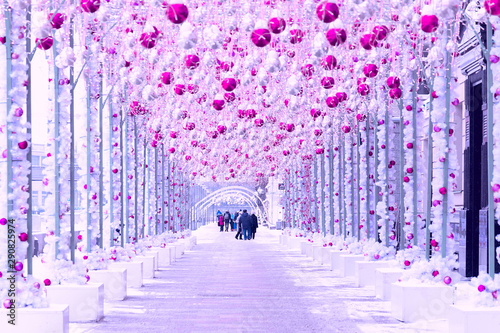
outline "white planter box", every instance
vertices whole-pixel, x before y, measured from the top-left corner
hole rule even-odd
[[[340,270],[340,255],[344,255],[345,253],[345,251],[334,250],[330,250],[330,270],[333,271],[335,270],[336,271]]]
[[[69,304],[69,322],[96,322],[100,320],[104,317],[104,285],[101,283],[89,283],[84,285],[52,285],[47,288],[47,298],[50,304]]]
[[[282,235],[281,239],[282,245],[287,246],[288,244],[289,238],[291,238],[287,235]]]
[[[176,258],[177,259],[181,258],[184,253],[184,244],[177,242],[172,244],[176,247],[175,259]]]
[[[156,268],[155,267],[155,257],[153,256],[137,256],[133,258],[134,263],[135,262],[142,262],[143,264],[143,278],[151,279],[155,277],[155,272]]]
[[[170,248],[170,263],[172,264],[176,261],[177,255],[176,255],[179,250],[177,250],[177,247],[172,243],[167,246]]]
[[[8,310],[2,307],[0,311],[0,332],[18,333],[41,332],[42,327],[44,333],[69,333],[69,306],[66,304],[52,304],[47,308],[16,308],[16,314],[15,325],[8,324],[9,317],[7,317]]]
[[[155,260],[154,259],[155,270],[159,270],[159,252],[155,250],[149,250],[144,252],[144,255],[149,256],[153,256]]]
[[[171,247],[166,246],[165,248],[157,247],[154,248],[154,250],[158,252],[158,267],[166,267],[171,265],[171,256],[170,251],[171,253]]]
[[[388,267],[386,268],[377,268],[375,271],[375,289],[376,297],[382,300],[387,301],[391,301],[391,296],[392,284],[399,281],[398,280],[402,275],[404,271],[403,269],[395,267],[393,268]]]
[[[90,282],[95,283],[100,283],[104,284],[104,299],[108,301],[119,301],[124,300],[127,295],[127,270],[123,268],[118,270],[118,268],[113,270],[91,270],[87,273],[90,277]]]
[[[371,286],[375,287],[376,275],[376,269],[379,268],[391,267],[396,263],[392,261],[356,261],[355,264],[355,286],[358,287]]]
[[[415,322],[421,320],[427,321],[447,318],[449,307],[452,303],[453,299],[453,287],[442,285],[413,284],[405,282],[399,282],[392,285],[391,306],[392,316],[400,321],[407,322]]]
[[[291,238],[288,243],[288,245],[289,249],[293,250],[297,250],[300,251],[301,249],[301,237],[291,237]]]
[[[322,262],[322,254],[323,246],[321,245],[313,245],[313,256],[312,256],[314,261],[316,261],[321,264]]]
[[[330,264],[331,252],[331,247],[330,247],[326,246],[328,247],[323,247],[321,251],[321,264],[324,265],[328,265]]]
[[[312,258],[313,258],[313,243],[308,242],[306,246],[306,256]]]
[[[302,240],[300,243],[300,250],[302,255],[306,255],[307,251],[306,248],[307,250],[307,244],[308,246],[309,242],[305,240]]]
[[[364,259],[363,255],[344,254],[339,256],[339,273],[341,277],[355,276],[355,263],[356,261],[360,261]]]
[[[193,246],[196,246],[197,244],[197,237],[195,236],[191,236],[190,239]]]
[[[450,306],[448,318],[449,328],[449,333],[464,333],[471,332],[492,333],[496,333],[500,332],[500,307],[479,307],[468,304],[456,304]]]
[[[129,262],[114,262],[107,266],[111,269],[119,268],[123,268],[127,269],[127,286],[133,288],[139,288],[143,286],[143,263],[138,261],[133,261]]]

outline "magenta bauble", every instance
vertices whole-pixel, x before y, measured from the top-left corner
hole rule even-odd
[[[401,98],[402,94],[402,92],[400,88],[394,88],[389,91],[389,96],[393,99],[397,99]]]
[[[155,32],[150,32],[142,33],[139,39],[140,42],[143,47],[149,49],[153,48],[156,44],[156,41],[160,34],[160,30],[159,32],[155,26],[154,28]]]
[[[407,267],[411,265],[411,262],[409,260],[405,260],[404,263],[405,266]]]
[[[212,104],[213,108],[218,111],[222,110],[224,108],[225,102],[224,100],[214,100]]]
[[[21,117],[23,114],[24,113],[22,108],[16,108],[14,111],[14,116],[19,117]]]
[[[377,45],[376,39],[374,34],[364,34],[360,39],[360,45],[366,50],[370,50]]]
[[[413,147],[413,143],[407,143],[407,147],[408,149],[412,149]]]
[[[439,190],[440,194],[445,195],[446,195],[447,191],[448,190],[444,187],[441,187]]]
[[[321,110],[315,109],[311,109],[310,113],[313,118],[317,118],[317,117],[321,116],[322,113]]]
[[[337,106],[338,104],[338,100],[336,96],[331,96],[326,98],[326,103],[329,108],[333,108]]]
[[[223,125],[218,125],[217,127],[217,131],[221,134],[225,134],[227,130],[227,127]]]
[[[257,127],[261,127],[265,124],[264,123],[263,119],[256,119],[255,118],[254,123],[256,126]]]
[[[23,150],[27,148],[28,146],[28,142],[26,141],[22,141],[18,143],[19,150],[20,149],[22,149]]]
[[[351,131],[351,127],[346,125],[345,126],[341,126],[343,127],[341,128],[343,132],[347,134],[348,133]]]
[[[372,31],[378,41],[382,41],[386,39],[388,34],[389,34],[389,28],[383,25],[379,25],[381,26],[375,26]]]
[[[370,92],[370,87],[366,84],[360,84],[357,89],[358,93],[362,96],[365,96],[369,94]]]
[[[312,64],[307,64],[301,67],[301,73],[307,78],[311,78],[315,71],[315,70]]]
[[[51,25],[54,29],[60,29],[64,23],[65,19],[65,15],[60,13],[56,13],[55,16],[52,12],[48,15],[48,19]]]
[[[335,82],[333,78],[334,77],[323,77],[321,80],[321,86],[325,89],[329,89],[333,88]]]
[[[292,29],[294,30],[290,30],[290,43],[293,44],[297,44],[301,42],[305,34],[299,29]]]
[[[88,13],[93,13],[97,11],[100,7],[100,0],[81,0],[80,3],[83,10],[84,11]]]
[[[235,89],[237,85],[237,81],[233,78],[227,78],[223,80],[221,84],[223,89],[226,91],[230,92],[234,90]]]
[[[319,148],[315,150],[315,153],[319,155],[324,154],[324,148]]]
[[[20,233],[18,237],[19,237],[20,241],[24,242],[28,240],[28,234],[24,232],[23,232],[21,233]]]
[[[189,11],[186,5],[182,4],[172,4],[168,6],[166,13],[166,14],[168,18],[172,23],[176,24],[180,24],[184,22],[188,18],[189,12]]]
[[[257,29],[252,32],[250,39],[251,38],[252,43],[258,47],[264,47],[268,45],[270,43],[271,39],[271,34],[269,30],[267,29]]]
[[[43,281],[45,286],[50,286],[51,284],[51,280],[49,279],[44,279],[44,281]]]
[[[371,78],[375,77],[378,73],[378,68],[376,65],[372,64],[366,64],[363,69],[363,73],[366,77]]]
[[[388,78],[386,82],[388,87],[392,89],[397,88],[399,88],[400,84],[400,79],[398,77],[392,76]]]
[[[171,84],[174,80],[174,77],[172,73],[170,72],[165,72],[161,74],[161,81],[162,83],[167,85]]]
[[[257,113],[256,110],[252,109],[247,109],[245,113],[246,117],[251,119],[256,117]]]
[[[185,85],[181,84],[176,84],[174,87],[174,91],[176,95],[183,95],[185,93],[186,89]]]
[[[491,15],[500,16],[500,0],[485,0],[484,3],[485,10]]]
[[[482,292],[486,289],[484,285],[479,285],[478,288],[477,288],[479,292]]]
[[[321,62],[321,67],[326,70],[332,70],[337,66],[337,62],[336,58],[332,55],[327,55]]]
[[[187,68],[192,70],[197,68],[198,67],[200,63],[200,59],[199,58],[197,55],[188,55],[186,56],[185,56],[184,60]]]
[[[227,92],[225,93],[224,94],[224,100],[228,103],[230,103],[236,100],[236,94],[235,96],[234,92]]]
[[[3,302],[3,307],[7,309],[10,309],[11,308],[13,304],[11,299],[5,299]]]
[[[321,21],[325,23],[329,23],[334,21],[338,18],[339,14],[339,8],[336,4],[332,2],[324,1],[317,6],[316,13],[318,17]]]
[[[344,101],[347,100],[347,94],[344,92],[337,92],[339,93],[335,93],[337,94],[335,95],[339,102],[339,103]]]
[[[439,23],[438,17],[434,15],[423,15],[421,18],[421,30],[427,33],[431,33],[437,30]]]
[[[22,271],[24,267],[22,262],[16,262],[14,265],[14,269],[19,272],[20,271]]]
[[[435,270],[432,272],[432,276],[435,277],[438,275],[439,275],[439,271]]]
[[[275,34],[279,34],[285,30],[286,26],[286,21],[282,18],[271,18],[268,23],[268,27],[271,32]]]
[[[452,282],[452,280],[450,276],[445,276],[443,280],[444,283],[448,285]]]
[[[326,33],[326,37],[331,46],[337,46],[344,43],[345,42],[347,38],[347,34],[345,30],[343,29],[331,29]]]
[[[195,129],[196,127],[195,123],[189,122],[187,123],[186,124],[185,129],[187,130],[191,130],[190,131]]]
[[[42,38],[40,39],[36,38],[37,47],[42,50],[49,50],[53,45],[53,37],[49,36],[48,37]]]
[[[288,132],[293,132],[295,129],[295,125],[293,124],[286,124],[285,126],[285,130]]]

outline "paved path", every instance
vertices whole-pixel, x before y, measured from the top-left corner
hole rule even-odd
[[[436,323],[431,323],[432,330],[421,324],[417,328],[399,323],[390,317],[390,303],[374,300],[372,288],[354,288],[352,278],[338,278],[325,267],[317,264],[296,252],[286,250],[278,244],[278,232],[259,227],[255,241],[236,241],[233,233],[220,233],[215,225],[210,225],[197,232],[198,245],[188,252],[172,266],[158,272],[155,279],[146,280],[143,289],[129,289],[127,300],[105,304],[105,317],[100,323],[70,324],[70,330],[75,333],[92,332],[177,332],[359,332],[426,332],[435,331]],[[442,323],[437,323],[437,327],[442,327]]]

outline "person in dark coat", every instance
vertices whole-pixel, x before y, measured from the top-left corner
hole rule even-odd
[[[238,212],[236,213],[235,214],[235,221],[237,230],[237,234],[236,234],[235,238],[238,239],[238,236],[241,241],[242,239],[243,232],[240,219],[241,218],[241,214],[242,213]]]
[[[251,239],[255,239],[256,230],[258,227],[258,220],[256,215],[254,214],[251,215],[252,220],[251,231]]]
[[[247,214],[247,210],[243,210],[243,213],[240,218],[240,221],[242,225],[243,232],[244,238],[245,240],[249,240],[251,235],[252,219],[248,213]]]
[[[225,231],[228,232],[229,227],[231,220],[231,215],[229,211],[226,211],[223,216],[224,220],[225,227]]]

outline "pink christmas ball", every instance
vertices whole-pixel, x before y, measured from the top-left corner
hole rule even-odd
[[[402,94],[402,92],[400,88],[394,88],[389,91],[389,96],[393,99],[397,99],[401,98]]]
[[[171,153],[175,153],[175,151],[176,151],[174,147],[170,147],[172,148],[169,148],[169,152]]]
[[[252,32],[250,39],[251,38],[252,43],[258,47],[264,47],[268,45],[270,43],[271,39],[271,34],[269,30],[267,29],[257,29]]]
[[[398,77],[392,76],[388,78],[386,82],[387,82],[387,86],[392,89],[397,88],[399,88],[400,84],[400,79]]]
[[[331,97],[327,97],[326,102],[327,106],[330,108],[335,108],[338,104],[339,102],[336,96],[329,96]]]
[[[427,33],[431,33],[437,30],[439,23],[438,17],[434,15],[423,15],[421,18],[421,30]]]
[[[186,162],[187,161],[191,160],[191,156],[187,155],[185,157]]]
[[[411,265],[411,262],[409,260],[405,260],[404,263],[405,266],[407,267]]]
[[[20,271],[22,271],[24,267],[22,262],[16,262],[14,266],[14,269],[19,272]]]
[[[492,292],[492,297],[495,299],[497,299],[497,294],[498,290],[496,290]]]
[[[255,118],[254,123],[256,126],[257,127],[261,127],[265,124],[264,123],[263,119],[256,119]]]
[[[348,133],[351,131],[351,127],[347,125],[343,125],[345,126],[341,126],[343,127],[341,128],[343,132],[347,134]]]
[[[370,87],[366,84],[360,84],[357,89],[358,93],[362,96],[365,96],[369,94],[370,92]]]
[[[335,93],[337,94],[335,95],[339,102],[339,103],[347,100],[347,94],[344,92],[337,92],[339,93]]]
[[[39,39],[37,37],[35,41],[37,43],[37,47],[42,50],[49,50],[53,45],[53,37],[49,36],[47,37]]]
[[[314,131],[314,135],[317,136],[321,136],[323,133],[324,132],[320,129],[315,129]]]
[[[118,173],[118,169],[115,168],[111,171],[115,174]]]
[[[317,118],[317,117],[321,116],[322,112],[321,114],[321,110],[315,109],[311,109],[310,113],[313,118]]]
[[[479,292],[482,292],[487,288],[483,285],[479,285],[478,288],[477,288]]]
[[[237,81],[233,78],[227,78],[223,80],[221,84],[223,89],[226,91],[230,92],[234,90],[235,89],[237,85]]]
[[[170,72],[165,72],[161,74],[161,82],[164,84],[169,85],[174,81],[174,77],[172,73]]]
[[[33,285],[34,288],[36,289],[40,289],[40,283],[38,282],[34,282]]]
[[[438,275],[439,275],[439,271],[435,270],[432,272],[432,276],[435,277]]]
[[[347,37],[347,32],[343,29],[331,29],[327,31],[326,36],[327,39],[331,46],[337,46],[342,44],[346,41]]]
[[[500,189],[500,184],[495,184],[493,185],[492,186],[492,191],[494,192],[498,192]],[[453,177],[451,178],[454,178],[454,174]]]
[[[338,18],[339,14],[339,8],[336,4],[332,2],[324,1],[317,6],[316,13],[318,17],[322,22],[326,23],[330,23],[334,21]]]
[[[327,55],[321,62],[321,67],[325,70],[332,70],[337,66],[337,62],[336,58],[332,55]]]
[[[180,24],[184,22],[188,18],[189,12],[188,8],[186,5],[182,4],[172,4],[168,6],[168,8],[166,14],[168,18],[172,23],[176,24]]]
[[[52,12],[48,15],[48,19],[51,25],[54,29],[60,29],[64,23],[65,19],[65,15],[60,13],[56,13],[55,16]]]
[[[312,64],[307,64],[301,67],[301,72],[304,76],[305,77],[309,79],[310,78],[311,78],[315,71],[315,70]]]
[[[363,73],[366,77],[371,78],[375,77],[378,73],[378,68],[376,65],[372,64],[366,64],[363,69]]]
[[[380,258],[380,255],[378,254],[374,254],[373,257],[376,261],[377,260]]]
[[[375,26],[372,31],[378,41],[382,41],[386,39],[388,34],[389,34],[389,28],[384,25],[378,25],[380,26]]]
[[[228,92],[224,94],[224,99],[227,103],[231,103],[236,100],[236,97],[234,93],[232,92]]]
[[[320,148],[316,149],[315,153],[319,155],[324,154],[324,148]]]
[[[192,70],[196,69],[199,65],[200,64],[200,60],[198,56],[196,55],[187,55],[186,57],[185,55],[184,61],[188,69]]]
[[[444,187],[441,187],[439,190],[440,194],[442,195],[446,195],[447,191],[448,190]]]
[[[154,32],[150,32],[142,33],[139,39],[140,42],[143,47],[149,49],[153,48],[156,44],[156,41],[160,33],[155,27],[155,31]]]
[[[413,147],[413,143],[407,143],[407,147],[408,149],[412,149]]]
[[[252,109],[247,109],[245,113],[246,117],[250,119],[251,119],[255,118],[257,114],[256,110]]]
[[[176,84],[174,87],[174,91],[176,95],[180,95],[179,96],[184,94],[186,90],[186,89],[185,85],[180,84]]]
[[[5,299],[3,302],[3,307],[7,309],[10,309],[13,304],[11,300],[12,299]]]
[[[323,77],[321,80],[321,86],[325,89],[330,89],[334,87],[335,82],[333,77]]]
[[[286,28],[286,21],[282,18],[271,18],[268,23],[268,27],[271,32],[275,34],[279,34],[285,30]]]
[[[487,12],[492,15],[499,16],[500,16],[500,0],[485,0],[484,2],[484,6]]]
[[[410,180],[411,179],[407,176],[403,177],[403,179],[404,182],[409,182]]]
[[[302,40],[305,35],[305,34],[302,30],[298,29],[294,29],[290,31],[290,43],[292,44],[296,44],[301,43]]]
[[[378,45],[377,44],[376,38],[374,34],[364,34],[360,39],[360,45],[366,50],[370,50],[374,47]]]
[[[81,0],[80,3],[82,10],[88,13],[93,13],[97,11],[100,7],[100,0]]]
[[[24,242],[28,240],[28,234],[24,232],[20,233],[19,237],[20,241]]]
[[[284,150],[283,153],[284,156],[286,156],[290,155],[290,151],[288,150]]]
[[[407,238],[408,240],[412,240],[414,237],[412,233],[408,233],[410,234],[407,234]]]
[[[0,218],[0,225],[6,225],[8,221],[6,218]]]
[[[285,130],[288,132],[293,132],[295,129],[295,125],[293,124],[286,124],[285,126]]]
[[[198,85],[188,84],[187,91],[191,94],[195,94],[199,91],[199,87]]]
[[[44,279],[44,281],[43,281],[45,286],[50,286],[51,284],[51,280],[49,279]]]
[[[217,127],[217,131],[221,134],[225,134],[227,130],[227,127],[223,125],[218,125]]]
[[[452,280],[450,276],[445,276],[443,280],[444,283],[448,285],[452,282]]]

